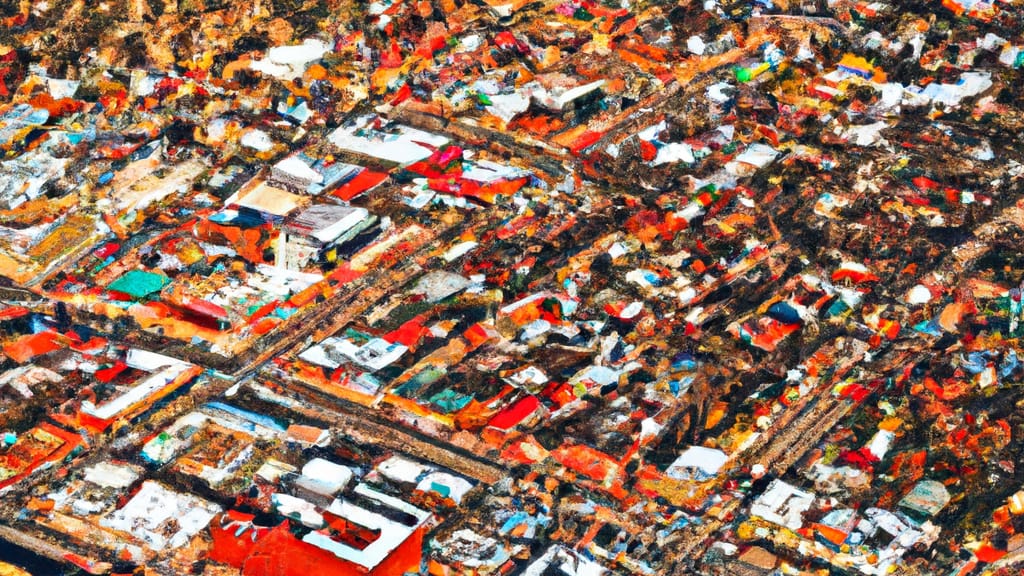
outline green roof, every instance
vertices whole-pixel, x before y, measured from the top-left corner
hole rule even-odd
[[[167,277],[162,275],[141,270],[133,270],[128,272],[107,286],[107,291],[115,291],[123,293],[135,298],[142,298],[150,294],[160,291],[169,281]]]

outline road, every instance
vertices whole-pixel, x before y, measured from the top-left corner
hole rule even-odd
[[[484,483],[493,484],[506,476],[508,472],[504,467],[479,456],[388,420],[362,406],[351,405],[341,400],[319,398],[317,403],[294,400],[276,393],[264,386],[252,382],[251,387],[263,399],[283,406],[306,418],[328,424],[343,431],[357,442],[376,445],[411,455],[428,462],[432,462]],[[312,395],[311,391],[303,390],[303,400]],[[331,408],[320,405],[325,400],[331,403]]]

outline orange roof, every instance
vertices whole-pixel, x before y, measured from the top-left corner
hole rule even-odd
[[[551,456],[557,461],[571,470],[577,472],[597,481],[604,481],[610,473],[617,474],[619,470],[618,462],[606,454],[586,445],[576,445],[574,446],[562,446],[551,452]]]
[[[286,435],[289,440],[314,445],[321,441],[322,436],[324,435],[324,430],[313,426],[293,424],[287,428]]]
[[[5,354],[17,363],[24,363],[37,356],[46,354],[63,348],[61,341],[62,337],[54,332],[45,331],[34,334],[25,335],[3,345],[3,350]]]

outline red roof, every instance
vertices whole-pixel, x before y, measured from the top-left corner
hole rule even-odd
[[[343,200],[348,201],[357,196],[372,189],[382,183],[389,176],[385,173],[380,173],[366,169],[361,172],[353,178],[329,194]]]
[[[17,363],[24,363],[39,355],[47,354],[62,348],[60,335],[50,331],[45,331],[34,334],[24,335],[13,341],[3,345],[3,350],[5,354]]]
[[[392,344],[397,343],[412,348],[416,346],[420,341],[429,331],[423,324],[425,319],[421,314],[408,321],[395,330],[385,335],[384,339]]]
[[[610,473],[619,473],[619,463],[606,454],[587,445],[576,445],[574,446],[562,446],[551,452],[552,457],[567,468],[597,481],[604,481]]]
[[[219,320],[227,319],[228,313],[223,307],[208,301],[196,298],[186,297],[181,297],[179,304],[183,309],[196,314]]]
[[[116,376],[128,368],[127,364],[119,360],[113,365],[107,368],[99,369],[94,374],[97,380],[104,383],[112,381]]]
[[[527,395],[501,410],[490,421],[488,425],[502,430],[506,430],[517,425],[537,410],[541,405],[539,400],[534,395]]]
[[[13,319],[25,316],[31,312],[27,308],[20,306],[10,306],[0,309],[0,321]]]
[[[1007,554],[1005,550],[998,549],[986,544],[979,547],[975,554],[979,561],[988,563],[995,562]]]

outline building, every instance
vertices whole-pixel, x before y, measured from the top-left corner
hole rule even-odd
[[[311,262],[320,260],[334,262],[338,260],[338,252],[335,248],[352,239],[376,222],[376,216],[372,216],[365,208],[327,204],[310,206],[285,222],[278,240],[276,260],[278,266],[283,266],[291,270],[301,270]]]
[[[239,568],[243,576],[307,576],[311,574],[394,576],[419,569],[423,539],[431,514],[360,483],[349,495],[333,500],[327,508],[318,508],[295,497],[279,498],[279,512],[290,512],[300,526],[293,526],[293,520],[286,520],[272,528],[256,525],[254,516],[231,510],[210,525],[214,544],[210,559]]]

